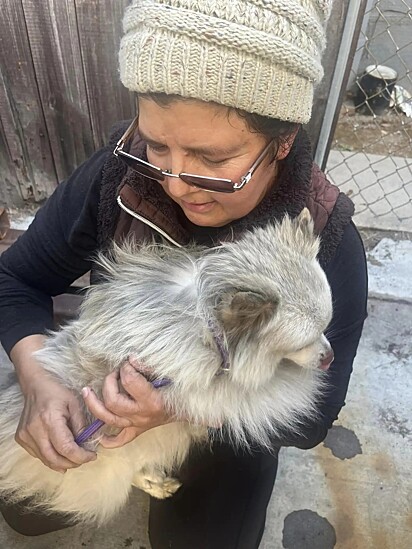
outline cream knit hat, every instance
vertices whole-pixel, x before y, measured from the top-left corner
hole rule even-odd
[[[119,55],[121,80],[128,89],[141,93],[159,92],[210,101],[266,116],[305,124],[310,119],[314,87],[322,78],[321,54],[325,46],[324,26],[329,14],[332,0],[133,0],[124,17],[124,32]]]

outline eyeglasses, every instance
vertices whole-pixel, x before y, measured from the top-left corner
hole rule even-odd
[[[114,150],[114,154],[123,160],[132,169],[142,175],[159,182],[164,182],[166,177],[179,178],[188,185],[199,188],[209,192],[232,193],[243,188],[251,179],[255,171],[264,159],[271,147],[272,142],[268,143],[257,159],[246,173],[238,182],[228,179],[204,176],[186,173],[173,174],[168,170],[164,170],[145,161],[135,156],[124,150],[126,144],[138,127],[138,116],[132,123],[118,142]]]

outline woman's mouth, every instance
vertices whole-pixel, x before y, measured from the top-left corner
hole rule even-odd
[[[205,203],[192,203],[181,200],[181,204],[183,208],[196,213],[205,213],[210,211],[214,206],[214,201],[207,202]]]

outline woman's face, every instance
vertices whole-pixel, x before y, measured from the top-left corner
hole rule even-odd
[[[251,132],[248,128],[246,122],[234,112],[223,106],[196,100],[184,101],[172,101],[168,106],[159,106],[154,100],[139,97],[139,132],[147,143],[147,156],[149,162],[174,174],[185,172],[199,175],[231,179],[236,182],[248,171],[268,142],[261,134]],[[276,174],[276,162],[269,164],[270,154],[268,154],[251,179],[242,189],[231,194],[208,192],[188,185],[178,178],[166,178],[161,184],[167,195],[179,205],[188,219],[196,225],[218,227],[247,215],[259,204],[274,183]],[[282,147],[282,156],[286,156],[285,151]]]

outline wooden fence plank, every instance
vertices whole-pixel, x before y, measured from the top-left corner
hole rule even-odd
[[[109,131],[114,122],[132,117],[134,113],[134,96],[120,84],[118,69],[118,53],[122,29],[121,23],[125,7],[130,0],[75,0],[84,71],[90,110],[95,146],[99,147],[106,143]]]
[[[0,65],[1,69],[0,90],[0,112],[5,138],[11,159],[13,163],[21,193],[23,199],[28,200],[40,201],[50,195],[56,184],[56,174],[53,163],[45,122],[42,111],[26,29],[22,4],[20,0],[2,0],[2,14],[0,31]]]
[[[0,116],[0,207],[10,204],[14,204],[17,206],[23,206],[23,200],[19,188],[17,176],[9,150],[2,122]]]
[[[94,149],[80,49],[74,0],[22,0],[28,34],[38,87],[57,174],[59,180],[64,179],[82,162],[91,155]]]

